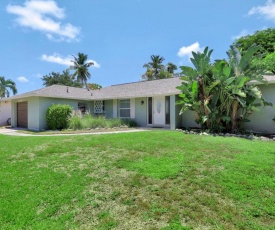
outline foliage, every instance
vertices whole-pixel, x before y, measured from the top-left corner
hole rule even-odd
[[[182,85],[178,87],[182,92],[179,103],[182,107],[181,113],[187,110],[193,110],[196,114],[196,122],[202,126],[202,128],[214,131],[229,131],[233,132],[240,131],[243,127],[244,122],[249,121],[248,117],[253,111],[257,111],[259,106],[272,105],[266,102],[262,96],[260,89],[252,83],[246,84],[254,80],[262,83],[266,83],[261,74],[256,71],[248,75],[247,71],[250,67],[253,56],[258,50],[257,46],[250,47],[242,56],[236,47],[232,46],[228,52],[228,61],[222,60],[217,60],[213,65],[210,61],[211,54],[213,50],[209,50],[207,46],[203,52],[192,52],[193,56],[191,60],[195,68],[194,69],[188,66],[181,66],[182,72]]]
[[[87,85],[90,90],[98,90],[102,88],[102,86],[98,84],[94,83],[88,83]]]
[[[74,80],[70,77],[69,71],[65,70],[67,71],[62,71],[64,72],[60,74],[60,73],[53,72],[48,75],[46,75],[41,78],[43,82],[43,85],[47,87],[55,84],[59,85],[63,85],[68,86],[77,87],[81,88],[82,86],[83,85],[79,82]]]
[[[157,131],[101,135],[31,136],[27,137],[0,135],[0,159],[0,179],[1,183],[0,216],[0,229],[109,229],[116,224],[115,229],[132,229],[136,226],[141,229],[274,229],[275,201],[274,165],[275,157],[274,152],[275,142],[252,141],[231,137],[222,137],[187,135],[177,132]]]
[[[163,64],[164,58],[158,55],[151,55],[151,61],[145,64],[144,65],[143,67],[147,69],[145,73],[146,74],[141,75],[144,80],[152,80],[159,79],[170,78],[174,76],[174,72],[177,68],[177,66],[170,62],[166,66]]]
[[[48,126],[49,129],[54,130],[60,130],[64,129],[68,127],[68,118],[70,115],[72,111],[72,108],[68,105],[62,104],[53,104],[53,105],[49,107],[46,113],[46,119]]]
[[[253,45],[256,45],[260,48],[253,55],[253,62],[250,68],[252,72],[253,71],[262,67],[265,73],[270,73],[275,74],[274,53],[275,55],[275,28],[269,28],[261,31],[257,31],[252,35],[247,35],[240,38],[235,41],[233,45],[237,47],[240,51],[242,55]],[[266,57],[270,55],[272,56],[266,59]]]
[[[85,114],[83,115],[77,111],[73,111],[69,119],[69,128],[75,130],[86,129],[105,128],[124,127],[124,126],[131,127],[136,127],[137,125],[135,121],[131,119],[118,119],[120,118],[112,119],[108,119],[103,116],[93,116],[89,114]]]
[[[13,94],[17,94],[17,90],[15,82],[10,79],[5,80],[7,79],[4,78],[6,77],[0,76],[0,99],[5,97],[9,97],[10,95],[10,89]]]
[[[73,55],[74,60],[73,58],[72,62],[73,64],[74,65],[70,66],[69,70],[73,70],[75,71],[72,75],[72,79],[75,79],[75,77],[77,81],[82,83],[82,85],[85,85],[85,88],[88,89],[87,82],[91,75],[88,69],[90,66],[94,65],[94,63],[90,61],[87,61],[88,57],[87,55],[79,52],[77,57]]]

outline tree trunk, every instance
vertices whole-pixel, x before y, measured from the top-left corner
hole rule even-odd
[[[238,106],[239,104],[238,100],[235,99],[232,104],[231,122],[231,132],[236,132],[237,128],[237,118]]]

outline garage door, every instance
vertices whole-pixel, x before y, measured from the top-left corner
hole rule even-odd
[[[26,128],[28,128],[28,103],[26,102],[20,102],[18,103],[17,104],[17,127]]]

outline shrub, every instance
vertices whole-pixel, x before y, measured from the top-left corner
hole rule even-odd
[[[77,111],[73,111],[69,119],[69,128],[76,130],[79,129],[85,129],[106,128],[111,128],[124,126],[131,127],[136,127],[137,125],[135,121],[131,119],[121,119],[117,118],[113,119],[107,119],[103,116],[93,116],[89,114],[82,115],[82,114]]]
[[[68,118],[72,111],[72,109],[69,105],[65,105],[55,104],[48,108],[46,115],[47,125],[48,123],[48,128],[52,130],[60,130],[64,129],[68,127]]]
[[[82,119],[81,117],[77,116],[73,116],[69,118],[69,120],[68,125],[69,129],[78,130],[83,128]]]
[[[131,119],[123,119],[122,122],[123,124],[129,127],[137,127],[137,124],[135,120]]]

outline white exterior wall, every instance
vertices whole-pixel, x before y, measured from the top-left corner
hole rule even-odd
[[[130,116],[133,120],[135,117],[135,98],[131,98],[133,99],[130,99]]]
[[[251,121],[246,123],[245,124],[245,129],[259,132],[270,133],[275,133],[275,121],[271,120],[275,117],[275,108],[271,107],[267,106],[269,107],[259,108],[262,110],[259,112],[254,112],[247,118]],[[266,101],[273,103],[273,106],[275,106],[275,84],[271,84],[267,85],[261,85],[259,86]]]
[[[5,125],[7,125],[7,121],[10,117],[11,119],[11,101],[7,101],[4,99],[3,98],[0,102],[0,126]]]

